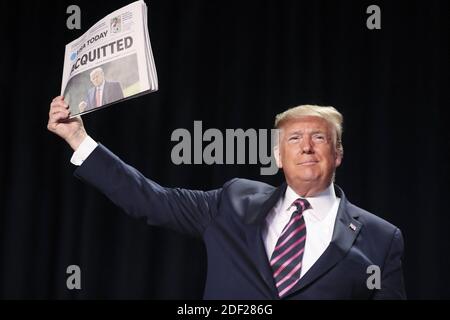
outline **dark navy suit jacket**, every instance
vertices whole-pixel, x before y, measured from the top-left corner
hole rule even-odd
[[[111,82],[105,81],[103,89],[102,100],[101,106],[106,105],[124,98],[123,92],[121,86],[119,82]],[[87,97],[87,106],[85,110],[89,110],[97,107],[96,104],[96,87],[91,87],[88,92]]]
[[[261,235],[266,216],[287,189],[285,184],[277,188],[260,182],[234,178],[218,189],[205,192],[175,188],[165,188],[146,178],[135,169],[125,163],[100,144],[75,172],[76,176],[94,186],[131,216],[145,218],[149,224],[170,228],[203,239],[207,251],[208,267],[204,299],[279,299]],[[331,243],[319,259],[300,280],[286,299],[394,299],[405,298],[401,259],[403,252],[403,239],[399,229],[386,221],[350,203],[340,188],[335,186],[337,196],[341,198]],[[367,280],[371,274],[366,271],[370,265],[377,265],[381,271],[381,289],[369,290]]]

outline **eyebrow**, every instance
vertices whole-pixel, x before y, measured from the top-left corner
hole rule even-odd
[[[296,130],[296,131],[285,133],[289,136],[299,134],[304,134],[304,132],[300,130]],[[318,129],[311,131],[310,134],[315,134],[319,133],[326,134],[326,132],[322,130]]]

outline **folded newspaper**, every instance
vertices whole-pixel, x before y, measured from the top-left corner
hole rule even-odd
[[[158,80],[147,27],[147,7],[144,1],[136,1],[108,15],[93,26],[81,37],[66,45],[61,93],[68,104],[71,112],[71,117],[91,112],[121,101],[158,90]]]

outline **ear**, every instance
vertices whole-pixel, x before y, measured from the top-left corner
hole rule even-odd
[[[275,158],[277,167],[280,169],[282,168],[282,164],[280,150],[279,145],[275,145],[273,149],[273,153]]]
[[[336,168],[340,166],[342,162],[343,156],[341,152],[338,151],[340,150],[336,150],[336,154],[335,165]]]

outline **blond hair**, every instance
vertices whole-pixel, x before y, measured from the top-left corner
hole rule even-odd
[[[331,106],[305,105],[301,105],[289,109],[275,116],[275,128],[281,129],[284,124],[289,120],[296,119],[308,116],[312,116],[319,117],[325,119],[334,129],[335,133],[335,144],[336,148],[341,155],[343,155],[342,135],[343,127],[342,128],[343,121],[343,117],[341,113]]]
[[[102,68],[100,67],[95,68],[92,72],[91,70],[90,76],[92,79],[92,76],[98,73],[104,74],[104,72]]]

